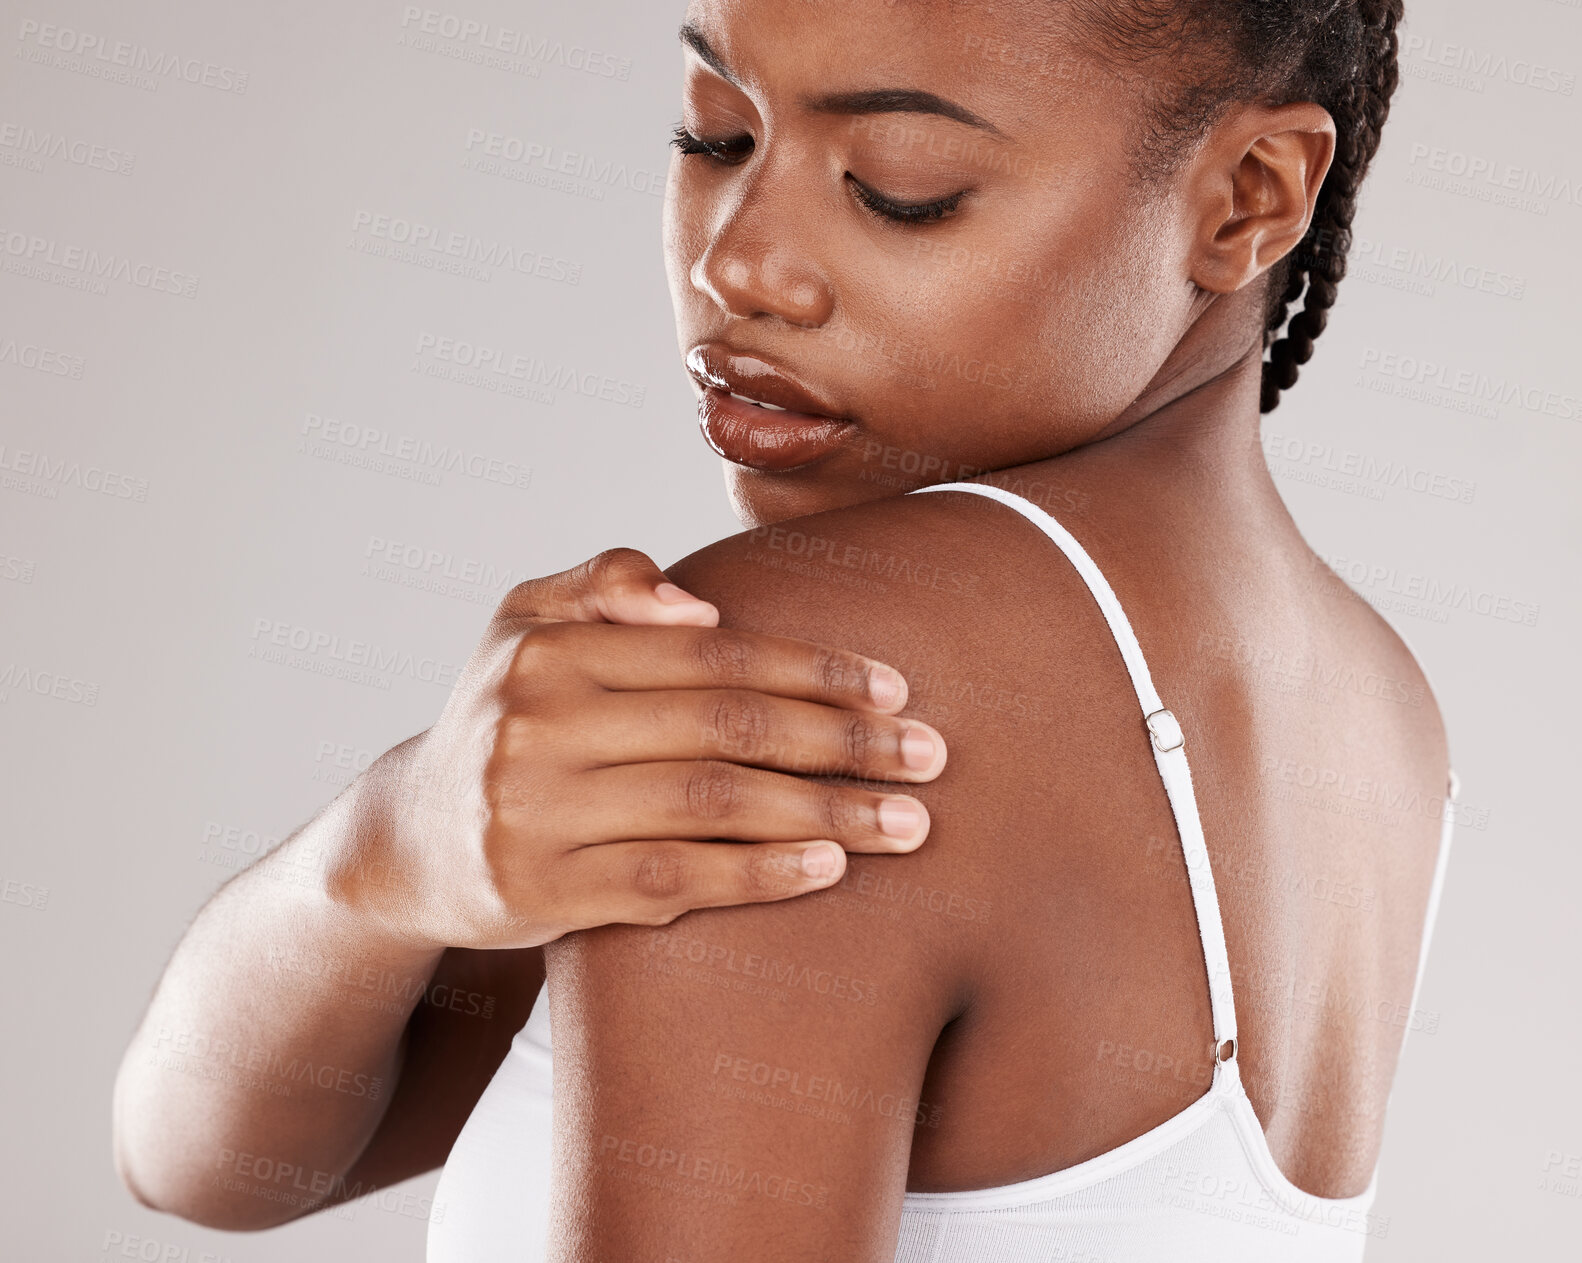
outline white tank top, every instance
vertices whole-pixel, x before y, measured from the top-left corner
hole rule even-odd
[[[1302,1192],[1280,1173],[1239,1075],[1233,993],[1220,912],[1180,727],[1156,693],[1135,634],[1108,583],[1081,545],[1042,509],[998,488],[970,482],[922,487],[918,492],[961,491],[990,497],[1025,515],[1063,550],[1094,596],[1123,655],[1182,842],[1207,971],[1217,1054],[1208,1092],[1159,1126],[1105,1154],[1048,1175],[991,1189],[904,1195],[895,1261],[899,1263],[1332,1263],[1361,1260],[1368,1237],[1385,1235],[1389,1222],[1371,1216],[1378,1171],[1363,1194],[1325,1199]],[[436,1190],[428,1235],[428,1263],[537,1263],[546,1257],[551,1192],[552,1042],[546,987],[456,1141]],[[1414,1014],[1449,851],[1455,781],[1452,774],[1410,1009]]]

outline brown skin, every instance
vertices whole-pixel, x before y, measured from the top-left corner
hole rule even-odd
[[[749,526],[894,494],[877,449],[928,454],[950,471],[1023,468],[1149,419],[1250,355],[1241,371],[1256,379],[1263,272],[1299,242],[1334,149],[1334,124],[1322,107],[1244,108],[1222,125],[1194,167],[1161,191],[1132,188],[1128,168],[1137,110],[1133,87],[1093,71],[1051,84],[961,52],[969,36],[993,48],[1049,44],[1048,60],[1074,62],[1079,54],[1012,13],[1026,5],[950,18],[948,4],[887,5],[881,21],[862,6],[725,3],[688,10],[726,65],[736,67],[752,94],[731,85],[693,52],[687,58],[682,122],[705,140],[756,137],[750,161],[725,164],[703,156],[676,159],[665,209],[666,259],[681,351],[710,340],[792,366],[860,425],[843,452],[788,475],[727,466],[729,493]],[[932,114],[835,115],[796,110],[795,98],[841,87],[922,85],[994,123],[1003,136]],[[968,191],[950,218],[924,227],[897,224],[864,210],[844,172],[896,201],[919,202]],[[942,362],[959,370],[929,373],[925,366]]]
[[[737,535],[671,568],[735,629],[849,646],[908,675],[907,715],[949,731],[949,772],[914,791],[935,821],[921,850],[850,860],[841,887],[761,908],[679,909],[721,902],[717,855],[669,846],[670,863],[629,865],[614,892],[524,816],[519,840],[583,885],[508,881],[514,862],[482,864],[493,881],[450,887],[468,914],[441,928],[433,906],[349,884],[295,898],[260,864],[212,900],[179,948],[118,1081],[118,1153],[128,1180],[150,1204],[227,1227],[266,1226],[345,1195],[293,1204],[217,1189],[212,1176],[224,1145],[373,1187],[434,1167],[444,1156],[548,972],[556,1030],[559,1258],[884,1259],[892,1255],[902,1190],[975,1188],[1043,1174],[1103,1152],[1173,1115],[1204,1088],[1210,1033],[1206,987],[1179,845],[1118,656],[1087,591],[1049,541],[1003,507],[962,496],[899,497],[898,491],[975,471],[1050,508],[1089,548],[1127,607],[1162,693],[1184,725],[1225,918],[1249,1091],[1283,1171],[1320,1196],[1358,1192],[1373,1167],[1402,1028],[1368,1016],[1407,1005],[1439,824],[1425,811],[1358,814],[1342,794],[1311,802],[1292,792],[1286,769],[1334,769],[1437,802],[1447,763],[1438,715],[1408,654],[1387,627],[1317,564],[1283,508],[1256,444],[1263,273],[1300,239],[1334,144],[1329,118],[1311,105],[1236,110],[1178,177],[1145,193],[1126,182],[1136,86],[1094,75],[1036,5],[719,2],[689,11],[743,88],[688,60],[686,122],[714,137],[751,132],[755,158],[736,168],[677,158],[666,210],[666,248],[682,350],[711,339],[777,359],[861,422],[846,451],[787,475],[725,469],[741,520],[819,537],[836,563],[801,569],[786,535]],[[160,1026],[208,1032],[396,1080],[388,1096],[271,1095],[146,1065]],[[649,1191],[603,1151],[606,1137],[658,1143],[821,1189],[822,1206],[751,1196],[732,1206]],[[355,988],[265,985],[269,949],[288,941],[310,954],[497,997],[491,1022],[432,1005],[389,1014],[354,1007]],[[924,1101],[930,1127],[861,1112],[847,1122],[774,1110],[718,1092],[740,1064],[779,1067]],[[453,771],[456,759],[415,738],[303,832],[333,857],[415,853],[380,823],[421,761]],[[730,730],[728,761],[804,771],[811,729],[775,730],[763,675],[749,697],[711,720],[650,711],[646,731],[675,758],[677,735]],[[967,105],[1010,139],[920,114],[837,117],[800,108],[804,94],[872,87],[919,87]],[[700,942],[736,961],[779,960],[842,987],[729,990],[666,968],[676,948]],[[556,632],[550,695],[521,695],[551,746],[573,730],[599,644]],[[770,824],[777,812],[719,776],[691,796],[696,838]],[[847,170],[896,200],[971,190],[955,217],[918,229],[883,222],[852,201]],[[1313,665],[1395,685],[1412,703],[1305,683]],[[555,932],[572,892],[588,926],[542,947],[490,950]],[[809,811],[864,846],[863,815],[808,798]],[[741,858],[731,898],[784,898],[744,878],[786,870]],[[519,751],[497,788],[533,786],[533,750]],[[874,792],[845,766],[804,786]],[[559,751],[555,775],[581,793],[589,777]],[[654,689],[689,652],[677,646],[652,662]],[[1131,1049],[1170,1059],[1177,1073],[1140,1070]],[[395,862],[396,887],[427,888],[424,872]],[[625,720],[605,731],[635,765]],[[1010,50],[1037,75],[972,50]],[[607,614],[539,608],[542,617],[605,619]],[[1241,646],[1288,674],[1244,667]],[[507,889],[507,915],[477,916]],[[916,139],[884,143],[897,121]]]
[[[925,722],[896,720],[906,685],[881,701],[871,690],[888,669],[847,651],[718,627],[718,609],[671,586],[648,557],[617,549],[571,571],[518,585],[502,604],[435,726],[390,750],[301,830],[222,888],[201,910],[177,947],[125,1056],[114,1088],[116,1166],[140,1202],[213,1226],[263,1229],[440,1165],[544,983],[543,943],[567,930],[609,922],[662,925],[689,908],[790,898],[839,879],[846,850],[906,851],[921,844],[929,823],[921,808],[897,830],[881,827],[880,805],[917,801],[874,785],[825,785],[792,774],[814,768],[902,783],[931,779],[945,762],[943,744]],[[824,878],[803,874],[799,859],[822,837],[836,864]],[[931,735],[924,757],[907,760],[902,740]],[[761,739],[744,747],[743,723]]]
[[[1301,239],[1334,147],[1333,122],[1314,105],[1236,108],[1173,179],[1142,191],[1125,174],[1137,102],[1130,86],[1087,75],[1076,93],[963,53],[974,46],[1044,50],[1056,66],[1081,62],[1034,7],[696,1],[687,14],[740,87],[688,53],[684,121],[696,136],[753,135],[750,160],[675,159],[664,233],[681,349],[720,341],[791,371],[860,422],[844,450],[787,474],[728,466],[727,485],[748,531],[691,556],[668,573],[718,606],[726,625],[847,644],[899,666],[913,684],[907,711],[949,730],[951,767],[919,793],[935,820],[928,846],[907,856],[853,857],[841,888],[765,909],[699,910],[662,931],[613,925],[565,936],[545,949],[556,1039],[557,1217],[551,1256],[569,1262],[641,1257],[881,1260],[892,1257],[903,1190],[973,1189],[1031,1178],[1103,1153],[1175,1115],[1206,1088],[1212,1041],[1204,970],[1179,842],[1119,656],[1092,599],[1058,550],[1018,515],[968,495],[896,496],[909,482],[871,454],[893,449],[937,458],[933,483],[970,471],[1045,504],[1089,549],[1128,611],[1162,695],[1182,723],[1219,890],[1238,1005],[1243,1079],[1282,1172],[1303,1190],[1329,1198],[1362,1192],[1373,1170],[1413,985],[1448,772],[1443,726],[1417,667],[1393,631],[1316,560],[1279,499],[1257,443],[1264,273]],[[920,88],[962,104],[1010,135],[1007,161],[970,168],[925,157],[976,131],[932,115],[854,119],[809,111],[804,97],[867,88]],[[866,1086],[939,1109],[926,1128],[861,1111],[842,1121],[733,1096],[756,1067]],[[717,1201],[648,1187],[622,1157],[629,1141],[793,1180],[794,1195]],[[699,946],[720,960],[781,962],[852,983],[839,995],[794,984],[735,990],[685,964]],[[954,216],[923,228],[882,223],[854,199],[847,172],[898,201],[974,189]],[[946,245],[1072,280],[1030,292],[942,262]],[[917,366],[951,356],[1013,367],[1008,383],[989,388]],[[871,122],[920,128],[913,152],[871,143]],[[922,361],[842,353],[841,346],[924,347]],[[955,915],[907,903],[914,890],[958,897]],[[1344,788],[1305,791],[1308,773],[1344,775]],[[1382,810],[1362,780],[1409,804]],[[797,565],[812,538],[823,565]]]

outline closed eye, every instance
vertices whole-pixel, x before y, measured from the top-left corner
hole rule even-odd
[[[941,199],[919,203],[896,202],[869,188],[848,172],[847,177],[859,202],[872,212],[893,221],[906,224],[919,224],[933,222],[948,216],[955,211],[968,190],[962,190]]]
[[[866,185],[848,172],[846,176],[859,203],[872,213],[893,222],[909,225],[927,224],[942,219],[954,212],[968,190],[962,190],[941,199],[918,203],[901,202],[887,197]],[[715,140],[695,136],[682,122],[674,127],[670,143],[686,156],[703,156],[728,165],[735,165],[750,155],[754,147],[753,137],[747,134]]]
[[[700,138],[688,131],[684,124],[676,124],[670,143],[684,155],[698,155],[710,157],[718,161],[729,162],[744,157],[753,150],[752,135],[746,134],[717,141]]]

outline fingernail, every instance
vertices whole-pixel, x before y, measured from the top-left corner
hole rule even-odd
[[[836,847],[829,845],[821,845],[808,848],[802,854],[802,869],[806,877],[816,880],[824,880],[834,875],[840,862]]]
[[[900,674],[890,667],[875,663],[870,669],[868,685],[869,696],[874,703],[887,709],[895,705],[903,694],[905,683]]]
[[[654,595],[663,603],[672,604],[699,601],[696,597],[670,582],[662,582],[654,587]]]
[[[914,726],[907,731],[901,742],[902,759],[906,766],[915,770],[921,770],[930,767],[935,761],[937,749],[935,739],[926,729]]]
[[[887,835],[899,838],[911,838],[919,832],[926,818],[920,805],[913,799],[903,797],[885,798],[880,804],[877,812],[881,831]]]

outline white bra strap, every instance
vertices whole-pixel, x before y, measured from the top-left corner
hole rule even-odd
[[[1399,1056],[1404,1053],[1405,1043],[1411,1031],[1418,1022],[1418,1002],[1422,987],[1430,944],[1436,920],[1446,873],[1454,821],[1451,803],[1447,801],[1440,837],[1435,869],[1426,911],[1412,996]]]
[[[1452,766],[1447,771],[1447,786],[1442,805],[1442,824],[1435,867],[1426,913],[1406,1030],[1401,1048],[1404,1052],[1405,1040],[1417,1019],[1417,1007],[1426,966],[1430,943],[1442,894],[1455,820],[1455,806],[1459,791],[1459,780]],[[1430,693],[1434,692],[1431,679],[1424,661],[1409,639],[1390,619],[1380,612],[1379,616],[1387,623],[1412,658]]]
[[[955,482],[921,487],[913,492],[962,491],[987,497],[1013,508],[1038,527],[1062,550],[1092,593],[1117,643],[1136,692],[1147,733],[1181,839],[1209,982],[1217,1061],[1230,1061],[1235,1055],[1236,1024],[1231,980],[1222,920],[1180,726],[1158,696],[1133,629],[1107,580],[1080,544],[1045,511],[1024,498],[987,484]]]

